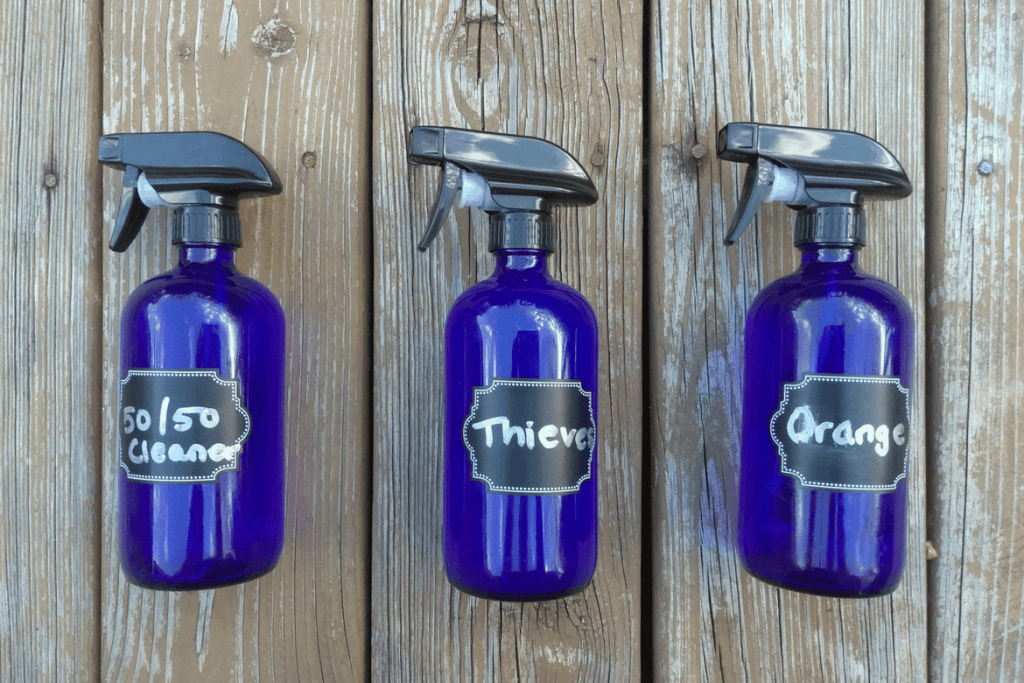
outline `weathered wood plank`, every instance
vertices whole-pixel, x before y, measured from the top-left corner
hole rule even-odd
[[[1020,577],[1024,561],[1024,454],[1019,448],[1024,344],[1021,333],[1024,194],[1024,166],[1020,147],[1024,134],[1024,2],[956,4],[944,1],[929,4],[928,33],[931,37],[928,113],[930,162],[928,310],[930,414],[929,532],[939,556],[931,565],[929,593],[930,671],[932,680],[1007,681],[1024,679],[1024,583]]]
[[[654,667],[657,680],[751,681],[756,680],[922,680],[926,674],[923,433],[924,203],[922,2],[832,4],[815,0],[787,0],[767,3],[655,2],[651,24],[650,159],[650,334],[652,413]],[[918,318],[913,431],[920,436],[912,449],[908,567],[901,586],[892,596],[868,601],[842,601],[805,596],[767,586],[744,574],[735,552],[744,315],[758,289],[795,268],[798,258],[792,246],[793,213],[783,208],[762,211],[757,231],[728,252],[722,244],[744,171],[715,159],[715,136],[721,124],[743,120],[852,129],[878,138],[902,160],[917,191],[905,202],[869,208],[869,244],[861,259],[863,266],[902,289]]]
[[[288,323],[286,541],[279,567],[256,582],[205,592],[169,594],[130,587],[117,567],[117,467],[114,454],[119,312],[126,297],[140,282],[168,268],[177,253],[170,245],[167,212],[155,211],[138,241],[123,255],[108,254],[105,260],[104,373],[104,528],[102,677],[109,680],[314,680],[357,681],[365,679],[368,539],[369,303],[368,18],[364,4],[314,0],[275,6],[159,0],[145,4],[118,1],[106,3],[104,132],[211,129],[239,137],[272,161],[286,187],[283,196],[243,204],[244,245],[238,259],[240,269],[268,285],[282,301]],[[110,231],[121,177],[106,173],[105,233]]]
[[[0,8],[0,21],[8,38],[0,43],[0,189],[4,209],[0,214],[0,250],[4,255],[4,274],[0,278],[0,361],[0,394],[0,681],[97,680],[99,646],[98,611],[99,520],[95,513],[100,498],[100,408],[94,399],[100,387],[101,274],[99,265],[100,199],[93,158],[99,124],[99,2],[4,2]]]
[[[639,681],[639,612],[641,420],[641,259],[642,5],[638,3],[553,1],[494,3],[384,0],[375,4],[374,37],[375,395],[374,519],[372,533],[372,679],[392,682],[430,680]],[[435,191],[436,169],[408,169],[406,136],[415,124],[457,126],[546,137],[574,153],[593,176],[602,196],[596,208],[558,212],[561,242],[552,272],[583,292],[595,307],[602,332],[600,403],[601,542],[599,564],[593,586],[571,599],[522,606],[470,598],[447,585],[441,559],[441,481],[444,319],[456,295],[492,271],[482,219],[463,210],[425,256],[415,252],[415,243],[426,222]]]

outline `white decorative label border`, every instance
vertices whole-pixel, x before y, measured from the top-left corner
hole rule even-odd
[[[118,424],[118,463],[130,481],[139,481],[153,483],[213,483],[219,474],[226,471],[237,471],[239,457],[242,453],[241,445],[248,437],[251,426],[250,415],[241,402],[239,395],[240,381],[236,379],[223,379],[215,369],[129,369],[126,376],[120,380]],[[204,377],[230,389],[232,400],[236,409],[243,417],[245,426],[241,434],[232,445],[236,447],[229,460],[212,471],[205,477],[179,477],[152,475],[141,475],[130,472],[124,461],[121,419],[120,418],[123,400],[123,389],[132,377]]]
[[[789,392],[806,387],[813,380],[832,382],[880,384],[892,384],[903,394],[908,418],[910,414],[909,389],[902,386],[899,377],[887,376],[867,376],[806,373],[800,383],[784,383],[783,396],[778,409],[769,420],[769,433],[777,447],[780,460],[781,473],[797,478],[803,486],[822,489],[856,491],[894,491],[900,481],[906,478],[907,462],[909,455],[909,445],[904,449],[902,470],[891,485],[851,485],[826,482],[808,481],[800,471],[788,467],[785,446],[776,436],[776,423],[783,415],[789,399]]]
[[[474,388],[474,401],[469,414],[464,422],[462,431],[463,443],[469,452],[469,456],[472,463],[472,479],[486,483],[489,491],[510,494],[567,494],[578,493],[583,482],[591,478],[592,467],[596,443],[591,445],[585,472],[574,485],[567,487],[538,487],[524,488],[501,486],[479,471],[479,465],[475,451],[470,443],[468,430],[479,407],[480,397],[494,391],[501,386],[542,387],[575,388],[586,400],[591,427],[596,432],[596,422],[593,412],[592,392],[585,390],[580,381],[570,380],[556,380],[502,379],[494,378],[487,388],[479,387]]]

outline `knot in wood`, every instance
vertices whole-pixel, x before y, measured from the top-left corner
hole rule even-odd
[[[275,17],[266,23],[257,26],[252,36],[252,41],[257,50],[264,56],[270,59],[277,59],[293,52],[295,48],[297,31],[280,19]]]
[[[464,23],[467,28],[481,28],[488,24],[503,26],[504,24],[503,20],[496,14],[491,14],[474,17],[468,17]]]
[[[510,103],[501,94],[516,90],[510,84],[510,74],[518,73],[517,55],[522,54],[523,50],[517,49],[515,40],[500,18],[495,16],[492,22],[490,13],[486,18],[475,16],[466,17],[465,30],[457,30],[444,61],[450,64],[450,79],[455,91],[455,104],[469,128],[482,128],[493,119],[501,107],[510,107],[515,111],[519,105],[515,96]]]

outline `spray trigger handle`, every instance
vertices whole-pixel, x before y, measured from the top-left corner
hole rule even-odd
[[[759,157],[756,162],[748,165],[741,196],[727,235],[724,241],[726,247],[734,244],[753,221],[761,204],[767,200],[772,190],[775,178],[774,166],[771,162]]]
[[[138,191],[138,184],[142,171],[138,167],[127,165],[123,176],[122,191],[117,217],[109,245],[111,250],[123,253],[137,236],[149,212],[149,208],[142,200]]]
[[[425,252],[442,227],[454,205],[456,198],[462,187],[462,169],[449,161],[443,164],[443,175],[435,200],[431,218],[426,232],[419,242],[417,247],[420,252]]]

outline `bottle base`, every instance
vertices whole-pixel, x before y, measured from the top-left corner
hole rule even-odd
[[[566,589],[547,593],[508,593],[497,591],[482,590],[461,584],[448,577],[449,583],[458,590],[472,596],[484,599],[507,602],[537,602],[555,600],[570,597],[583,591],[592,583],[592,578],[580,585]]]
[[[891,585],[877,589],[861,590],[849,588],[830,587],[821,584],[799,582],[799,580],[781,580],[758,572],[745,565],[744,569],[752,576],[760,581],[773,586],[796,592],[823,597],[832,597],[846,599],[866,599],[883,597],[894,592],[899,584],[899,579]]]
[[[122,573],[131,584],[146,589],[174,592],[194,591],[212,589],[240,584],[257,579],[271,572],[276,566],[276,562],[266,568],[243,576],[219,577],[208,580],[168,581],[144,580],[133,576],[122,568]]]

